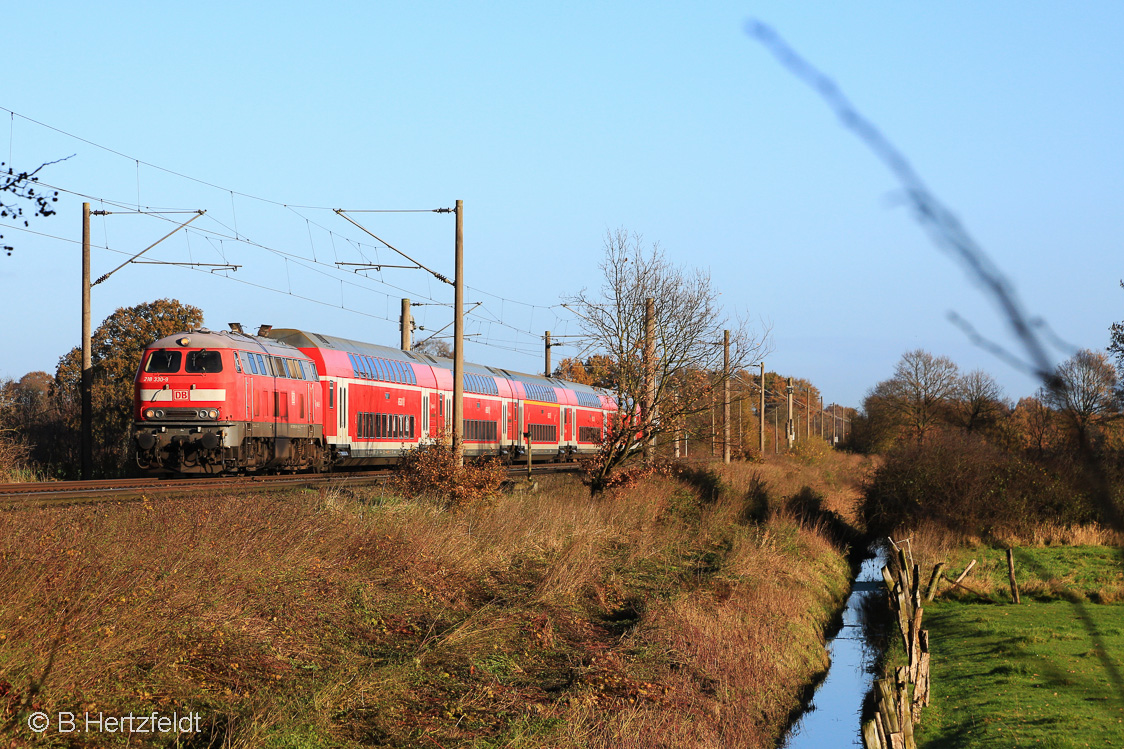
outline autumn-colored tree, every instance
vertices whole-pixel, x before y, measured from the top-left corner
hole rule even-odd
[[[92,336],[93,402],[94,473],[104,476],[118,475],[129,466],[132,416],[133,384],[144,347],[154,341],[181,331],[196,329],[202,325],[203,315],[200,309],[172,299],[162,299],[118,310],[105,319]],[[75,441],[79,430],[80,409],[81,351],[77,346],[60,359],[55,379],[55,388],[52,395],[72,429]]]
[[[46,372],[37,371],[26,374],[18,380],[8,380],[0,383],[0,431],[26,447],[27,457],[37,472],[52,476],[58,474],[56,467],[72,463],[74,456],[67,452],[71,436],[70,430],[63,420],[56,403],[50,396],[56,379]]]
[[[587,357],[584,361],[576,357],[568,357],[561,360],[552,373],[554,377],[572,382],[610,390],[614,390],[618,379],[617,368],[609,356],[598,354]]]
[[[1044,389],[1039,389],[1034,396],[1021,398],[1011,413],[1010,419],[1019,438],[1019,445],[1027,454],[1036,459],[1042,459],[1054,449],[1058,440],[1057,415],[1046,402],[1046,395]]]

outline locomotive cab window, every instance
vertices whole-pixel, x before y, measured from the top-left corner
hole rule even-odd
[[[187,353],[185,371],[189,373],[201,373],[205,374],[214,373],[222,372],[222,359],[220,351],[210,351],[203,349],[198,351],[192,351]]]
[[[163,374],[179,372],[181,363],[181,351],[160,349],[151,353],[145,367],[145,372]]]

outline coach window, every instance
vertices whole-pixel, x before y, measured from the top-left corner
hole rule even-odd
[[[151,352],[145,367],[145,372],[166,374],[179,372],[181,363],[181,351],[167,350],[162,349]]]
[[[328,403],[328,408],[332,410],[335,406],[335,384],[333,381],[329,381],[328,396],[329,394]]]

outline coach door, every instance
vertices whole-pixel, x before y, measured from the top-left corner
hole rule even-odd
[[[350,442],[348,435],[348,386],[341,381],[338,388],[337,412],[338,416],[338,437],[343,442]]]

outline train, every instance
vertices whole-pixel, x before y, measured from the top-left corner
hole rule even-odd
[[[295,329],[264,326],[253,336],[234,323],[228,331],[200,329],[173,334],[150,343],[143,352],[134,384],[134,444],[137,467],[150,474],[197,475],[314,471],[395,465],[406,451],[438,443],[452,433],[453,361],[423,353]],[[466,460],[490,456],[509,461],[520,460],[567,461],[597,453],[619,407],[609,392],[578,383],[466,362],[463,369],[462,444]]]

